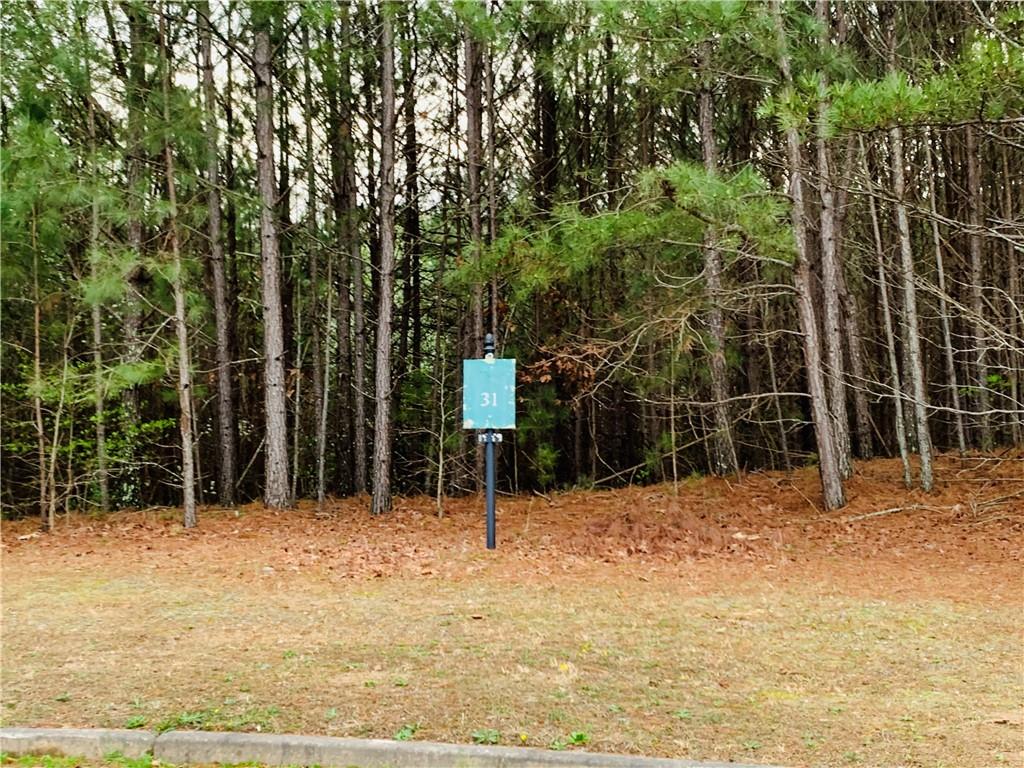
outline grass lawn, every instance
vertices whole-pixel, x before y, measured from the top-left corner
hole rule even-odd
[[[510,744],[803,766],[987,766],[1023,764],[1021,508],[970,506],[973,494],[1004,495],[1020,475],[1020,463],[982,483],[950,483],[925,502],[897,487],[898,468],[889,461],[863,465],[851,487],[852,505],[840,514],[821,515],[802,496],[813,497],[814,474],[750,476],[740,483],[691,481],[676,496],[668,486],[506,500],[500,507],[499,552],[483,552],[479,499],[455,500],[438,521],[427,499],[402,500],[388,520],[369,521],[359,501],[338,502],[321,515],[308,506],[292,513],[204,510],[198,531],[184,532],[167,511],[73,518],[56,535],[35,536],[27,523],[5,524],[3,555],[3,724],[292,731],[316,734]],[[902,504],[928,507],[857,521],[852,517]]]

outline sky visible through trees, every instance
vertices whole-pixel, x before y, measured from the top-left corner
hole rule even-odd
[[[138,0],[43,0],[0,5],[2,36],[2,315],[2,509],[5,514],[38,515],[50,527],[64,511],[174,504],[195,525],[198,505],[259,500],[286,509],[298,499],[371,493],[373,513],[388,512],[392,494],[474,492],[481,478],[481,453],[459,427],[461,359],[481,355],[484,333],[495,332],[499,355],[519,360],[518,430],[499,447],[499,485],[505,491],[679,481],[686,476],[817,465],[824,509],[840,508],[857,458],[901,456],[906,484],[932,489],[935,453],[1000,450],[1023,439],[1024,314],[1020,265],[1024,244],[1024,7],[1013,2],[498,2],[142,2]]]

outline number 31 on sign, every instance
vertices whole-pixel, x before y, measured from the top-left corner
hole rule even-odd
[[[499,429],[515,429],[515,358],[489,358],[463,360],[463,428],[476,430]]]

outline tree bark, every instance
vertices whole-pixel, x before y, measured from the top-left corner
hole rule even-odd
[[[395,251],[395,221],[394,204],[395,100],[393,10],[389,4],[381,9],[382,46],[381,89],[382,108],[381,131],[380,204],[380,286],[377,323],[375,386],[375,427],[373,477],[372,514],[378,515],[388,512],[391,507],[391,486],[390,482],[392,430],[391,419],[391,337]]]
[[[264,337],[264,401],[266,414],[264,500],[267,506],[273,508],[287,508],[291,506],[288,471],[287,416],[287,400],[285,388],[283,313],[280,280],[279,247],[275,210],[276,192],[274,164],[272,54],[268,21],[265,17],[257,20],[254,32],[254,72],[256,80],[256,120],[257,166],[260,203],[260,224]]]
[[[790,195],[792,199],[792,217],[796,247],[796,257],[793,268],[797,307],[803,339],[804,361],[806,370],[818,451],[819,470],[822,483],[824,506],[829,510],[841,508],[846,503],[841,470],[835,444],[822,367],[817,319],[814,307],[807,238],[807,214],[805,209],[799,133],[794,124],[786,129],[788,171],[790,176]],[[787,88],[792,90],[793,82],[780,5],[780,0],[773,0],[772,6],[778,45],[779,65]]]
[[[605,168],[607,191],[607,204],[609,209],[614,208],[618,198],[618,192],[621,185],[621,172],[619,166],[619,142],[617,112],[616,112],[619,77],[616,71],[614,41],[610,32],[605,34],[603,43],[605,76],[605,113],[604,117],[605,145]]]
[[[330,343],[324,345],[324,355],[322,373],[322,382],[319,387],[320,396],[316,406],[320,409],[316,412],[317,424],[317,503],[319,512],[323,510],[326,494],[325,486],[326,454],[326,439],[329,408],[329,400],[331,373],[331,360]],[[332,265],[333,261],[328,254],[327,275],[327,282],[328,287],[325,318],[329,324],[332,318]]]
[[[95,431],[98,484],[100,492],[100,509],[104,514],[110,511],[109,475],[106,439],[105,406],[105,390],[103,370],[102,338],[102,309],[98,300],[90,307],[92,324],[93,386],[95,405]],[[91,181],[93,185],[90,222],[89,249],[90,274],[94,282],[98,276],[98,244],[100,231],[99,214],[99,176],[95,114],[95,102],[89,97],[87,118],[89,135]],[[91,62],[86,61],[87,87],[92,90]],[[80,30],[84,38],[85,32],[84,21],[79,17]]]
[[[912,488],[912,475],[909,454],[903,404],[903,393],[889,298],[888,279],[886,274],[884,250],[873,190],[869,189],[867,196],[874,238],[880,296],[881,300],[891,385],[893,393],[896,437],[903,470],[903,479],[905,487]],[[861,140],[861,148],[865,161],[865,176],[870,179],[866,153],[863,148],[863,140]]]
[[[403,14],[404,41],[401,50],[402,109],[403,119],[403,155],[405,163],[404,194],[405,199],[402,214],[402,240],[403,244],[402,275],[402,300],[399,339],[398,372],[399,379],[409,370],[412,362],[410,352],[410,339],[412,328],[416,321],[414,309],[415,294],[418,289],[420,250],[419,179],[419,153],[416,118],[416,82],[418,71],[416,24],[417,9],[415,4],[407,4]],[[396,411],[400,406],[396,402]]]
[[[349,6],[347,2],[339,6],[341,21],[340,62],[335,41],[334,24],[327,24],[325,30],[327,65],[324,71],[324,85],[327,95],[327,134],[330,153],[331,189],[336,244],[339,255],[338,262],[337,286],[328,283],[328,292],[338,292],[338,314],[336,320],[337,350],[337,410],[338,438],[335,442],[337,458],[337,485],[342,493],[349,493],[353,485],[353,465],[354,457],[352,404],[351,304],[349,291],[350,273],[349,251],[353,224],[348,193],[348,139],[351,135],[348,121],[351,92],[347,74],[342,77],[342,68],[346,73],[349,57],[348,18]],[[326,319],[328,329],[335,318],[329,314]]]
[[[343,342],[346,364],[352,349],[352,360],[345,368],[344,395],[339,388],[339,397],[353,404],[353,488],[356,493],[365,493],[367,489],[368,471],[368,447],[366,401],[366,322],[364,300],[364,263],[357,198],[355,149],[353,135],[353,118],[356,112],[355,99],[351,84],[351,61],[350,52],[352,45],[349,4],[342,5],[341,24],[342,54],[341,59],[341,86],[344,97],[342,108],[345,118],[343,122],[342,145],[344,149],[344,165],[346,220],[346,256],[339,268],[339,277],[344,287],[339,293],[339,361]],[[349,311],[348,284],[351,271],[351,316],[353,345],[349,343]],[[372,251],[373,245],[368,236],[368,244]],[[352,372],[349,379],[349,366]]]
[[[480,174],[482,163],[482,81],[483,69],[480,43],[475,39],[473,30],[467,22],[464,29],[465,84],[467,137],[467,202],[475,275],[471,291],[471,319],[472,337],[469,352],[475,357],[482,357],[484,332],[483,321],[483,284],[479,273],[482,255],[482,227]],[[475,435],[471,432],[466,434],[470,441],[470,450],[474,451],[476,484],[479,491],[484,488],[484,446],[474,440]]]
[[[551,19],[547,17],[551,10],[543,3],[535,3],[531,10],[534,15],[532,35],[534,108],[536,137],[534,155],[534,197],[537,210],[545,214],[551,211],[558,182],[558,162],[557,119],[558,101],[552,68],[554,52],[554,38]]]
[[[207,163],[206,172],[207,192],[209,255],[212,277],[212,294],[216,336],[215,350],[217,391],[217,432],[219,455],[218,470],[218,492],[220,505],[234,506],[237,475],[236,432],[233,396],[230,313],[221,236],[221,208],[218,160],[219,155],[216,98],[212,60],[210,6],[208,0],[199,0],[197,11],[202,63],[202,78],[204,97]]]
[[[488,241],[492,246],[497,238],[497,182],[496,149],[497,124],[493,70],[494,56],[493,48],[489,45],[486,54],[486,71],[485,82],[487,106],[487,185],[488,207]],[[498,293],[497,274],[492,274],[490,289],[490,331],[494,334],[497,347],[497,355],[501,353],[501,341],[498,334]]]
[[[723,300],[722,281],[722,256],[717,244],[717,237],[712,225],[706,225],[704,237],[704,266],[709,305],[709,326],[712,346],[710,358],[711,387],[715,430],[713,441],[713,472],[718,475],[737,474],[738,466],[728,405],[728,374],[725,357],[726,336],[722,304]],[[701,44],[702,74],[699,108],[700,132],[704,166],[710,176],[718,173],[717,152],[714,131],[714,109],[710,71],[712,42],[708,40]],[[673,466],[675,466],[675,453],[673,449]]]
[[[1008,327],[1011,338],[1020,341],[1024,336],[1021,326],[1021,314],[1024,308],[1021,303],[1020,268],[1016,245],[1008,240],[1006,244],[1008,264],[1007,299],[1009,320]],[[1009,372],[1011,407],[1018,412],[1009,414],[1011,438],[1015,445],[1020,445],[1022,438],[1022,422],[1024,416],[1021,412],[1021,389],[1020,385],[1021,373],[1024,368],[1024,360],[1019,349],[1007,350]],[[1001,150],[1003,177],[1003,216],[1007,222],[1012,221],[1014,216],[1012,197],[1013,186],[1007,149],[1005,143]]]
[[[819,178],[822,285],[824,309],[824,333],[828,372],[829,410],[832,419],[833,431],[840,471],[845,480],[852,475],[851,452],[842,347],[840,280],[841,265],[838,261],[836,242],[836,216],[834,186],[830,166],[831,161],[827,135],[827,115],[829,107],[827,96],[827,79],[822,70],[818,77],[818,95],[816,129],[816,146]],[[820,30],[819,50],[825,53],[829,46],[829,0],[816,0],[816,14]]]
[[[837,276],[843,305],[843,318],[851,371],[853,375],[853,394],[858,453],[861,458],[870,459],[873,455],[873,443],[871,429],[870,409],[867,396],[869,378],[862,348],[861,310],[855,294],[845,276],[842,249],[846,202],[849,193],[844,186],[836,196],[836,248],[837,262],[840,266]],[[848,181],[852,176],[854,158],[856,154],[852,139],[847,148],[847,162],[842,178]]]
[[[925,383],[916,302],[916,293],[912,246],[910,238],[909,224],[905,200],[902,132],[898,125],[890,129],[892,147],[892,167],[894,192],[896,201],[897,224],[900,243],[901,267],[910,374],[914,398],[914,409],[918,449],[921,461],[921,487],[928,492],[933,488],[932,447],[927,415],[927,392]]]
[[[929,185],[928,193],[931,213],[931,226],[939,293],[938,302],[940,321],[943,337],[943,358],[945,363],[947,383],[951,394],[951,403],[953,408],[958,449],[961,455],[966,452],[966,440],[957,373],[955,363],[950,317],[947,302],[947,289],[945,277],[945,271],[937,211],[937,188],[934,164],[932,157],[932,146],[930,137],[926,137],[925,145],[926,151],[926,173]]]
[[[992,450],[993,438],[989,412],[990,406],[988,372],[986,349],[987,340],[984,325],[984,302],[982,288],[984,272],[981,230],[983,226],[984,215],[982,209],[983,203],[975,127],[969,124],[966,128],[966,142],[969,218],[970,225],[969,238],[971,271],[970,300],[974,351],[975,385],[977,389],[977,405],[979,413],[979,426],[980,448],[984,451]]]
[[[184,284],[184,263],[181,257],[179,240],[173,146],[169,138],[164,140],[164,155],[168,201],[168,237],[171,250],[176,333],[178,350],[178,377],[179,425],[181,441],[183,513],[183,524],[186,529],[196,526],[195,470],[194,464],[191,390],[191,370]],[[165,129],[170,127],[171,56],[168,48],[167,25],[168,10],[165,3],[160,19],[160,35],[163,64],[163,114]]]
[[[39,512],[41,523],[49,529],[47,525],[47,486],[45,436],[42,407],[41,322],[41,300],[39,270],[39,257],[37,231],[37,210],[33,204],[31,228],[32,249],[33,259],[32,263],[33,285],[33,411],[37,443],[38,479],[38,496]]]
[[[146,277],[141,261],[143,248],[143,213],[145,205],[145,152],[143,144],[146,81],[145,54],[147,43],[145,38],[146,12],[144,5],[127,2],[121,4],[129,22],[129,44],[128,79],[126,83],[127,127],[126,169],[128,222],[126,228],[128,247],[133,257],[133,262],[126,275],[126,308],[123,321],[125,348],[124,361],[130,366],[139,364],[143,358],[144,343],[142,337],[142,298]],[[137,384],[125,388],[124,398],[128,432],[126,464],[129,475],[121,490],[122,500],[131,505],[141,501],[141,482],[136,452],[141,422],[140,394]]]

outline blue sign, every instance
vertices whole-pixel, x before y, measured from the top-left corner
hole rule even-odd
[[[485,358],[463,360],[463,428],[479,430],[492,429],[515,429],[515,359]]]

